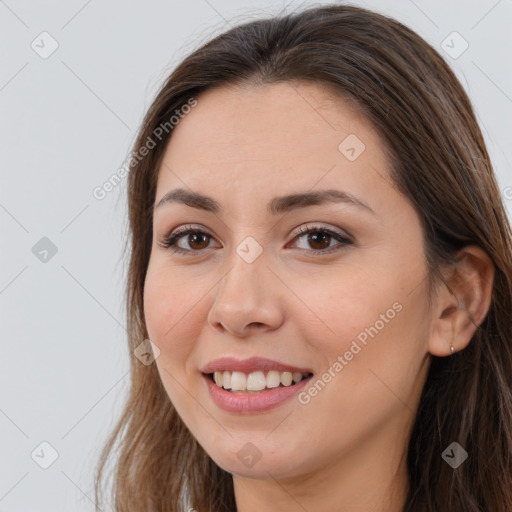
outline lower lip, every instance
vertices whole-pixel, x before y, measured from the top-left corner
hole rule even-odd
[[[302,380],[298,383],[287,387],[282,386],[258,393],[234,393],[227,391],[213,382],[209,376],[202,374],[205,380],[212,399],[217,406],[229,412],[240,413],[248,413],[265,411],[278,406],[294,396],[310,381],[311,377]]]

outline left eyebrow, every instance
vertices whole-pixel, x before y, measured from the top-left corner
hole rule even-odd
[[[275,198],[268,204],[268,211],[275,215],[297,209],[331,202],[341,202],[364,209],[375,215],[374,210],[362,201],[351,194],[340,190],[330,189],[328,190],[295,194]]]
[[[340,190],[330,189],[326,190],[293,194],[274,198],[269,203],[267,207],[268,212],[275,215],[298,209],[322,204],[332,202],[340,202],[361,208],[375,215],[374,210],[369,206],[359,199],[351,194]],[[166,204],[177,202],[193,208],[200,209],[217,214],[223,211],[219,202],[212,198],[198,193],[183,189],[176,189],[165,194],[155,206],[155,209],[159,208]]]

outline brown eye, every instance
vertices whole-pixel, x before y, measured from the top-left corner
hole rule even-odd
[[[164,239],[160,244],[164,248],[169,249],[174,252],[182,254],[199,252],[205,249],[209,248],[212,237],[211,235],[197,228],[188,227],[184,229],[177,230]]]
[[[299,232],[295,239],[294,245],[301,250],[313,255],[321,255],[330,253],[341,250],[354,243],[348,236],[320,226],[312,227],[305,225],[299,229]]]
[[[205,233],[199,232],[195,232],[197,233],[192,233],[188,235],[188,243],[190,247],[194,250],[198,250],[206,248],[209,244],[209,236]],[[206,240],[206,245],[205,243]]]
[[[308,242],[311,246],[313,248],[321,250],[328,248],[330,243],[331,237],[329,234],[318,232],[314,233],[310,233],[308,236]]]

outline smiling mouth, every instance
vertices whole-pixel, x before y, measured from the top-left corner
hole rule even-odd
[[[212,373],[204,374],[207,377],[220,388],[232,393],[257,393],[266,392],[279,387],[290,387],[312,377],[314,373],[288,372],[282,372],[275,370],[257,371],[248,374],[238,371],[216,371]]]

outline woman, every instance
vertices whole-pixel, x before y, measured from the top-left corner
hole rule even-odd
[[[467,512],[512,510],[512,403],[511,382],[512,242],[511,231],[486,148],[467,95],[441,56],[416,34],[393,19],[353,6],[328,6],[235,27],[204,45],[183,61],[167,80],[146,114],[136,142],[129,177],[130,260],[127,295],[132,386],[124,411],[103,453],[97,473],[97,501],[108,457],[118,452],[113,473],[113,502],[115,511],[298,511]]]

